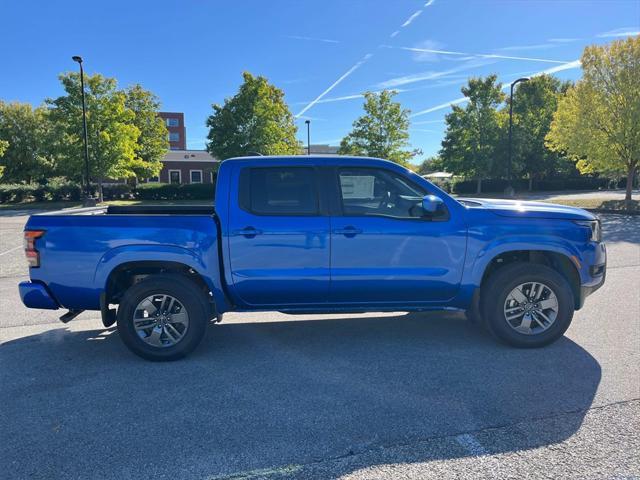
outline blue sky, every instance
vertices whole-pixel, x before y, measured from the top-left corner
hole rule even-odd
[[[69,57],[78,53],[84,57],[86,70],[118,78],[121,87],[137,82],[159,95],[164,110],[185,112],[189,148],[203,148],[207,132],[205,122],[213,103],[219,103],[236,92],[244,70],[263,75],[286,92],[286,100],[297,119],[300,140],[306,140],[304,120],[311,119],[312,143],[338,144],[362,110],[362,91],[398,88],[398,100],[412,111],[411,144],[425,152],[415,162],[438,151],[444,128],[443,119],[468,77],[496,73],[505,84],[520,76],[550,71],[564,79],[579,79],[580,71],[577,61],[585,45],[604,43],[640,32],[640,0],[580,1],[382,0],[162,1],[57,2],[25,1],[3,3],[2,12],[3,41],[0,45],[0,99],[39,103],[46,97],[55,97],[62,92],[56,75],[76,67]]]

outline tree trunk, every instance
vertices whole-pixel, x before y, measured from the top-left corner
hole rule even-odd
[[[632,199],[632,194],[633,182],[635,174],[636,167],[635,165],[630,167],[629,168],[627,174],[625,201],[629,205]]]
[[[98,185],[98,201],[99,203],[103,203],[104,202],[103,189],[103,180],[102,175],[99,176]]]
[[[482,192],[482,180],[481,178],[477,178],[477,188],[476,193],[479,194]]]

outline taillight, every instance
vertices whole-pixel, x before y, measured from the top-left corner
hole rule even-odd
[[[35,241],[44,235],[45,231],[41,230],[30,230],[24,232],[24,248],[27,261],[30,267],[35,268],[40,267],[40,258],[38,250],[35,247]]]

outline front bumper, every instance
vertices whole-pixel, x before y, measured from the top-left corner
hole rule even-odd
[[[22,302],[27,308],[44,309],[48,309],[55,310],[59,308],[57,301],[53,297],[48,290],[43,284],[25,281],[19,284],[19,290]]]

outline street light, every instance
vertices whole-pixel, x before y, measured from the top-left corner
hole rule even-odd
[[[505,189],[505,193],[509,196],[514,196],[514,189],[512,185],[512,177],[511,179],[512,171],[512,125],[513,103],[513,98],[514,88],[517,83],[529,81],[529,78],[525,77],[517,79],[511,83],[510,88],[510,97],[509,120],[509,126],[508,149],[508,170],[507,174],[508,184],[507,188]]]
[[[83,64],[83,60],[81,56],[73,56],[72,60],[78,63],[80,68],[81,92],[82,106],[83,122],[84,144],[85,172],[85,196],[83,204],[86,207],[91,206],[95,206],[95,200],[90,198],[89,171],[88,137],[86,115],[85,94],[84,83]]]
[[[311,121],[309,120],[305,120],[305,124],[307,125],[307,154],[310,155],[310,125]]]

